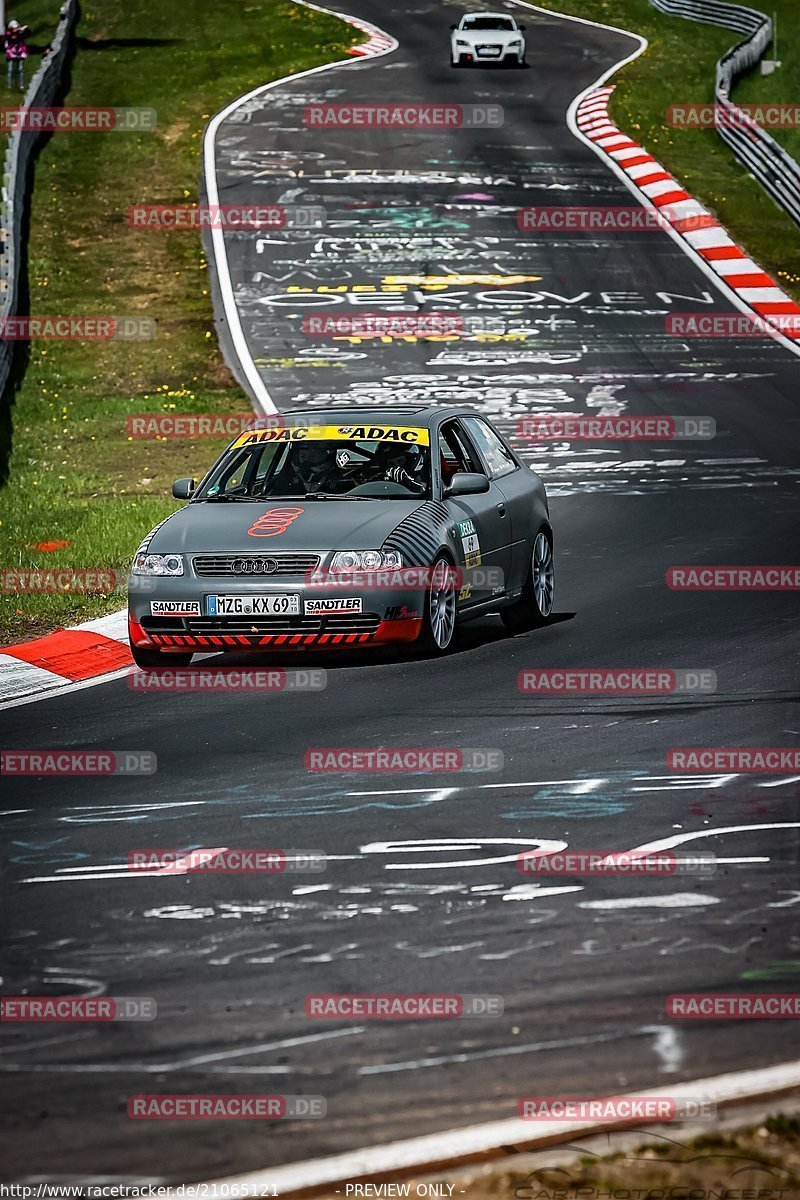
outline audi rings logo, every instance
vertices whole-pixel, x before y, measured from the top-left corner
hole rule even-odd
[[[248,530],[248,534],[255,537],[269,537],[284,533],[291,523],[305,511],[302,507],[294,507],[287,506],[268,509],[265,513],[260,516]]]
[[[274,574],[278,568],[278,564],[276,560],[272,558],[242,558],[233,560],[231,567],[232,574],[241,575]]]

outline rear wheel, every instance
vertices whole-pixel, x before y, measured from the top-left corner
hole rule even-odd
[[[554,561],[552,544],[549,535],[541,529],[535,537],[528,575],[520,599],[501,611],[501,617],[506,628],[511,632],[520,632],[547,624],[551,616],[554,597]]]
[[[188,667],[192,661],[193,653],[164,653],[158,650],[138,647],[131,645],[131,652],[135,665],[142,669],[163,669]]]
[[[424,649],[432,655],[446,655],[453,647],[455,642],[457,609],[457,597],[454,568],[449,560],[441,554],[435,561],[431,569],[431,583],[425,599],[422,630],[420,636],[420,641]]]

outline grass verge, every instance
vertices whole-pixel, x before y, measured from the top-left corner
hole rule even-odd
[[[60,133],[49,140],[37,162],[29,247],[29,277],[32,314],[130,315],[156,317],[159,332],[153,341],[33,342],[28,367],[15,399],[8,481],[0,491],[0,570],[100,569],[117,572],[122,582],[133,551],[149,528],[178,506],[168,493],[174,476],[202,473],[227,439],[128,441],[125,417],[134,412],[248,413],[251,406],[224,366],[214,334],[207,268],[198,233],[156,232],[127,227],[125,213],[134,203],[169,204],[197,201],[203,129],[209,116],[236,96],[273,79],[344,56],[363,36],[337,19],[285,1],[183,0],[177,5],[145,0],[126,7],[117,0],[85,0],[67,105],[155,107],[159,118],[156,132]],[[123,594],[63,592],[52,594],[0,594],[0,644],[7,644],[100,615],[123,603]]]
[[[536,0],[541,7],[594,20],[638,33],[648,39],[649,49],[610,80],[616,85],[609,111],[620,128],[642,143],[693,195],[713,211],[730,233],[788,292],[800,300],[800,234],[794,222],[744,170],[714,129],[673,128],[666,123],[666,109],[673,103],[712,103],[716,61],[740,38],[735,32],[662,14],[645,0]],[[791,39],[796,20],[797,0],[771,0],[768,10],[777,12],[781,54],[785,66],[772,76],[762,77],[754,71],[741,81],[732,98],[739,101],[796,100],[800,75],[800,50]],[[781,135],[782,142],[793,153],[800,154],[800,129]]]

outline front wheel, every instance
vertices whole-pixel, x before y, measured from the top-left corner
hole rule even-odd
[[[440,556],[435,561],[431,569],[431,583],[425,599],[420,643],[425,650],[432,655],[445,655],[452,649],[455,643],[457,608],[457,598],[454,567],[444,556]]]
[[[551,616],[554,597],[554,561],[552,544],[548,534],[540,529],[534,541],[528,575],[520,599],[501,611],[501,618],[506,628],[511,632],[520,632],[547,624]]]
[[[148,670],[153,669],[184,668],[190,665],[193,655],[189,653],[164,653],[158,650],[138,647],[131,645],[131,653],[137,668]]]

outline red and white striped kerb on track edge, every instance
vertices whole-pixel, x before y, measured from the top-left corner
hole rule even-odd
[[[46,693],[72,683],[80,683],[133,665],[128,642],[125,610],[70,629],[63,629],[26,643],[0,647],[0,704]]]
[[[368,40],[362,44],[350,48],[347,53],[353,56],[367,56],[384,52],[393,47],[395,43],[393,38],[379,30],[374,26],[348,14],[344,19],[350,24],[369,35]]]
[[[654,207],[661,211],[669,225],[687,242],[738,297],[766,322],[772,324],[771,318],[800,317],[800,306],[736,244],[714,215],[688,193],[653,156],[617,127],[609,118],[607,109],[613,86],[602,86],[587,94],[577,107],[576,120],[580,132],[617,165]],[[791,340],[800,341],[800,328],[786,328],[775,321],[775,330]]]

